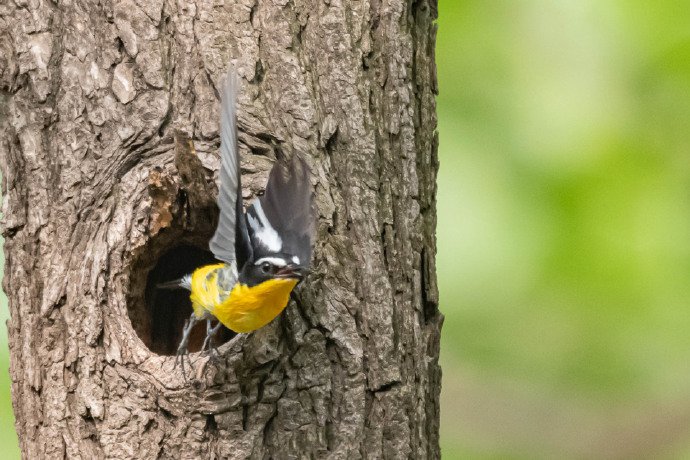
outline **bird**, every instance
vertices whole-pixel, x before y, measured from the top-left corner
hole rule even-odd
[[[226,77],[221,99],[220,136],[220,182],[217,202],[220,212],[217,227],[208,247],[219,262],[202,266],[179,279],[159,284],[158,289],[189,289],[193,312],[185,324],[177,351],[184,372],[184,356],[188,351],[189,338],[193,327],[200,321],[206,321],[206,336],[201,350],[213,351],[213,337],[223,325],[236,333],[248,333],[267,325],[282,312],[288,304],[291,292],[309,271],[314,241],[315,219],[312,188],[310,181],[311,171],[305,160],[297,155],[278,159],[272,166],[263,195],[256,198],[245,211],[243,201],[238,146],[236,112],[236,74],[232,67]]]

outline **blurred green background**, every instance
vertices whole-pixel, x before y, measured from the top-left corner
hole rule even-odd
[[[442,310],[446,316],[442,342],[443,385],[441,442],[444,458],[690,458],[690,128],[690,8],[685,1],[592,0],[440,1],[437,55],[440,95],[438,101],[440,143],[438,265]],[[0,362],[0,438],[4,458],[18,457],[11,413],[5,331],[2,327]],[[3,319],[7,316],[6,300],[1,297]]]
[[[442,342],[442,450],[445,458],[690,458],[690,54],[690,3],[683,1],[606,1],[586,0],[462,1],[440,0],[437,60],[440,91],[438,106],[441,163],[438,204],[438,269],[442,310],[446,316]]]
[[[13,459],[21,458],[15,430],[10,391],[9,364],[9,354],[7,338],[7,329],[3,326],[9,317],[9,312],[7,304],[7,298],[1,288],[0,291],[0,450],[2,454],[0,458]],[[0,249],[0,275],[4,268],[4,253]],[[0,247],[3,243],[3,239],[0,236]]]

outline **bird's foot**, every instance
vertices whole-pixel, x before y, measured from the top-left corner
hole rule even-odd
[[[190,369],[193,369],[193,363],[190,355],[185,344],[185,347],[179,347],[177,351],[175,359],[175,363],[173,369],[175,369],[180,366],[183,377],[186,383],[188,380],[188,374],[187,370],[185,366],[185,360]]]
[[[204,352],[208,352],[210,358],[216,365],[221,361],[219,353],[214,343],[215,336],[222,327],[222,325],[219,321],[215,327],[211,327],[211,322],[209,319],[207,322],[207,333],[201,349],[202,353]]]
[[[177,350],[175,361],[173,369],[176,369],[179,363],[185,383],[188,381],[187,374],[185,367],[185,358],[188,363],[189,367],[193,369],[193,364],[189,352],[188,347],[189,335],[196,321],[194,314],[186,322],[183,331],[183,335]]]

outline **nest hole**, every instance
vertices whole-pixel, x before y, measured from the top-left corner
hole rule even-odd
[[[139,337],[152,352],[162,355],[175,355],[180,341],[185,323],[192,315],[192,308],[189,291],[185,289],[160,289],[158,284],[178,279],[204,265],[218,263],[211,252],[194,244],[181,244],[171,247],[156,248],[156,241],[151,241],[151,251],[146,252],[135,265],[132,277],[130,295],[135,297],[128,302],[128,313],[134,329]],[[188,348],[190,352],[199,351],[206,335],[206,321],[200,321],[192,330]],[[216,335],[213,345],[218,346],[230,340],[235,333],[223,327]]]

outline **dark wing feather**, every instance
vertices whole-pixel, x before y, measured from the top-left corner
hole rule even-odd
[[[269,177],[264,195],[252,204],[247,212],[250,236],[252,240],[256,258],[269,253],[282,253],[298,257],[301,265],[308,267],[311,257],[315,222],[312,187],[310,181],[310,171],[306,162],[295,155],[291,160],[280,160],[274,164]]]
[[[248,230],[246,218],[244,211],[242,196],[241,175],[238,166],[237,177],[238,189],[236,203],[236,234],[235,245],[236,259],[238,270],[242,268],[246,262],[252,259],[253,253]]]
[[[242,209],[241,179],[237,141],[236,108],[236,77],[234,68],[231,68],[225,80],[225,85],[221,101],[221,112],[220,131],[221,143],[220,156],[221,160],[219,193],[217,202],[220,210],[218,225],[215,233],[210,242],[210,248],[216,258],[230,264],[237,260],[239,266],[247,259],[246,250],[247,246],[251,250]]]

